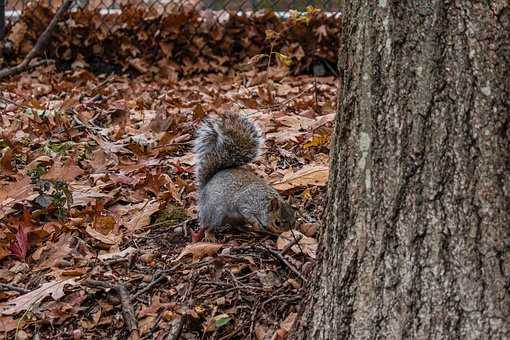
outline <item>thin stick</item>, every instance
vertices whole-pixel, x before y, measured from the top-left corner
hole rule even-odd
[[[106,282],[95,280],[88,279],[83,282],[84,285],[89,287],[103,289],[111,289],[115,291],[118,295],[120,299],[122,309],[122,313],[124,321],[127,327],[130,332],[136,331],[138,327],[134,313],[133,306],[127,289],[124,285],[120,284],[114,285]]]
[[[184,316],[177,316],[172,322],[166,338],[166,340],[175,340],[179,339],[180,335],[181,334],[184,322]]]
[[[167,279],[168,278],[164,275],[160,275],[157,277],[151,282],[146,286],[137,292],[133,295],[133,299],[135,299],[141,295],[142,294],[148,291],[156,285],[161,282]]]
[[[281,255],[284,255],[289,249],[300,241],[303,236],[304,235],[298,234],[299,235],[295,236],[294,237],[290,242],[286,244],[280,252]],[[292,233],[293,235],[295,234],[293,233]]]
[[[7,103],[8,103],[12,104],[18,107],[20,107],[26,109],[33,109],[32,107],[24,105],[25,104],[19,104],[15,102],[15,101],[5,97],[1,96],[0,97],[0,101]]]
[[[128,291],[124,285],[115,285],[115,289],[119,296],[120,297],[124,321],[125,321],[128,328],[131,332],[137,330],[137,323],[136,319],[134,315],[133,305],[131,302]]]
[[[273,105],[260,108],[261,110],[270,109],[275,109],[281,107],[294,100],[298,98],[304,94],[305,93],[314,88],[314,86],[310,86],[295,96],[292,97],[280,103]]]
[[[15,291],[20,293],[25,294],[30,292],[30,290],[20,287],[13,285],[0,283],[0,291]]]
[[[267,248],[263,247],[259,247],[269,252],[275,257],[288,267],[293,273],[297,276],[305,283],[307,283],[308,282],[301,273],[278,252],[274,250]]]
[[[180,337],[183,327],[188,315],[184,314],[179,316],[171,322],[170,327],[166,336],[165,340],[176,340],[180,339]],[[184,300],[188,300],[184,307],[186,309],[190,308],[193,304],[193,299],[189,299],[189,295],[194,288],[196,284],[197,278],[196,272],[192,272],[191,281],[185,294],[183,298]]]
[[[40,36],[32,49],[20,64],[13,67],[0,70],[0,79],[16,74],[20,73],[24,71],[31,66],[30,65],[31,60],[39,54],[43,49],[50,39],[52,33],[55,29],[57,24],[64,13],[68,11],[73,1],[74,0],[65,0],[57,11],[52,19],[44,31]],[[41,64],[35,65],[37,66]]]

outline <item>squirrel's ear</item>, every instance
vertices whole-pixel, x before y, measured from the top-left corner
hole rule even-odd
[[[277,197],[275,197],[271,199],[270,204],[270,209],[273,211],[279,208],[279,202]]]

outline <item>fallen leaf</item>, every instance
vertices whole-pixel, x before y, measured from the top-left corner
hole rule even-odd
[[[81,206],[85,206],[89,204],[95,203],[98,198],[109,198],[113,197],[113,192],[107,193],[102,193],[99,188],[92,188],[86,185],[77,185],[75,181],[75,183],[69,185],[69,190],[72,194],[72,207]]]
[[[300,227],[300,231],[305,235],[309,237],[313,237],[316,235],[318,227],[318,224],[316,223],[303,223]]]
[[[130,231],[135,231],[150,224],[151,219],[151,215],[158,211],[159,211],[160,204],[156,199],[151,201],[147,201],[134,205],[129,208],[129,213],[122,218],[124,226]]]
[[[305,187],[311,185],[318,186],[322,186],[326,185],[329,175],[329,169],[327,166],[319,165],[313,166],[306,166],[296,172],[290,173],[285,175],[283,179],[279,181],[273,182],[273,185],[276,190],[283,191],[289,190],[298,187]]]
[[[308,148],[321,146],[329,143],[329,135],[315,134],[309,141],[302,145],[303,148]]]
[[[4,316],[0,317],[0,332],[2,333],[6,333],[16,329],[18,324],[17,320],[16,320],[10,316]]]
[[[258,340],[264,340],[266,339],[266,335],[268,332],[268,330],[266,326],[260,324],[257,324],[256,328],[255,326],[255,335],[257,339]]]
[[[283,54],[276,52],[277,59],[283,64],[288,67],[292,65],[292,58]]]
[[[183,249],[178,257],[174,261],[174,262],[179,260],[185,256],[192,255],[193,261],[197,261],[206,256],[211,256],[217,253],[223,246],[223,244],[204,242],[193,243],[188,245]]]
[[[17,227],[17,231],[15,236],[15,240],[11,243],[10,248],[12,254],[16,256],[23,261],[25,261],[25,259],[28,249],[28,240],[27,233],[21,224],[20,223]]]
[[[5,315],[12,315],[24,311],[33,307],[33,305],[41,301],[45,298],[51,296],[54,300],[58,300],[64,296],[64,287],[67,285],[76,285],[76,280],[72,278],[66,280],[49,282],[42,284],[40,288],[1,304],[0,305],[0,314]]]
[[[0,158],[0,170],[1,170],[3,174],[12,174],[13,172],[11,161],[12,161],[12,157],[13,153],[11,148],[7,148],[7,149],[4,153]]]
[[[290,230],[283,233],[278,237],[277,244],[277,249],[282,250],[289,242],[294,242],[298,235],[302,235],[302,237],[297,244],[291,247],[291,249],[294,253],[298,254],[302,252],[314,259],[316,258],[318,244],[316,239],[309,237],[296,230]]]
[[[153,326],[156,320],[156,316],[154,316],[150,315],[142,319],[138,322],[138,329],[140,333],[140,335],[144,335],[144,334],[148,333]]]
[[[287,333],[290,332],[291,329],[296,319],[297,313],[290,313],[280,324],[280,328],[284,329]]]
[[[12,42],[14,50],[18,50],[20,48],[21,44],[25,38],[25,36],[27,32],[28,27],[26,23],[20,20],[20,21],[15,22],[17,23],[12,27],[11,32],[8,37],[8,39]]]
[[[218,328],[224,326],[230,322],[231,318],[229,315],[224,313],[216,316],[213,318],[215,323],[215,326]]]
[[[52,166],[47,173],[40,177],[43,179],[50,180],[58,180],[66,182],[70,182],[76,179],[80,175],[84,174],[84,171],[79,166],[75,165],[71,158],[64,164],[60,161],[56,161]]]
[[[8,251],[5,247],[1,246],[0,247],[0,260],[11,254],[10,251]]]
[[[128,247],[122,251],[118,251],[101,254],[97,257],[101,260],[107,260],[116,258],[123,258],[137,251],[136,250],[136,249],[132,247]]]
[[[89,225],[88,227],[87,225],[86,231],[90,236],[97,240],[98,240],[107,245],[112,245],[119,244],[122,240],[122,235],[116,235],[113,231],[111,232],[107,235],[105,235],[99,232],[94,229]]]
[[[9,199],[12,199],[13,202],[19,202],[23,200],[28,200],[32,199],[37,196],[37,193],[34,193],[32,181],[30,177],[24,176],[25,177],[18,178],[17,181],[1,186],[0,187],[0,205]]]

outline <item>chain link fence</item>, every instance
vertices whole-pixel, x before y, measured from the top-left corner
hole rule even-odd
[[[155,63],[164,60],[175,63],[170,67],[177,68],[179,74],[187,74],[193,71],[221,71],[245,62],[255,56],[273,51],[293,59],[293,68],[298,73],[309,69],[319,61],[326,63],[329,70],[334,68],[338,43],[336,35],[340,28],[340,10],[343,0],[74,0],[68,22],[60,26],[52,41],[45,51],[45,56],[71,64],[78,59],[89,62],[135,68],[143,73]],[[3,60],[9,62],[26,55],[63,0],[0,0],[0,39],[3,43]],[[311,15],[306,18],[312,20],[310,26],[299,21],[294,25],[292,21],[316,9],[320,10],[320,16]],[[268,40],[267,31],[285,31],[284,36],[273,41]],[[140,64],[142,58],[145,64]]]
[[[75,11],[82,9],[97,10],[104,15],[112,15],[120,13],[123,6],[129,5],[133,5],[164,12],[169,13],[186,7],[201,10],[208,10],[217,11],[219,19],[224,12],[235,12],[248,13],[266,9],[279,12],[280,15],[285,16],[285,12],[292,10],[303,11],[309,6],[313,6],[325,12],[338,13],[343,0],[202,0],[204,1],[196,0],[76,0],[72,10]],[[51,7],[56,8],[62,3],[62,0],[44,0],[40,1],[26,0],[0,0],[0,23],[3,27],[8,22],[13,23],[20,17],[23,11],[29,8],[29,4],[36,2],[45,3]]]

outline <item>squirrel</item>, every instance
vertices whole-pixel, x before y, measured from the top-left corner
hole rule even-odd
[[[250,170],[242,166],[253,162],[260,154],[263,141],[262,133],[257,125],[249,119],[236,113],[229,112],[218,118],[206,118],[199,127],[194,142],[193,152],[195,157],[195,175],[198,192],[198,212],[199,230],[191,235],[194,241],[201,240],[205,234],[207,239],[214,240],[217,228],[222,225],[240,226],[251,225],[262,231],[277,234],[290,229],[295,223],[296,219],[295,212],[291,205],[285,201],[275,189]]]

